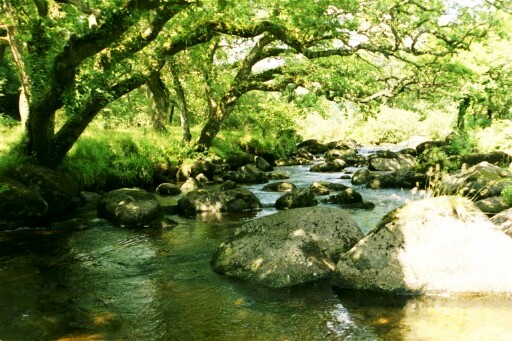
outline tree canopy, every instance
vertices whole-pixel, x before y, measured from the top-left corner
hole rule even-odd
[[[171,96],[181,113],[185,131],[187,127],[191,96],[199,97],[205,111],[196,120],[204,125],[196,145],[207,150],[238,102],[247,93],[256,91],[277,92],[292,95],[299,86],[311,94],[341,103],[347,102],[370,106],[389,100],[398,101],[409,96],[443,96],[460,84],[459,75],[476,75],[483,88],[478,96],[499,97],[500,101],[488,100],[488,110],[505,116],[511,101],[499,89],[510,84],[510,71],[507,62],[495,65],[484,72],[473,69],[454,57],[457,53],[470,50],[473,44],[482,44],[490,34],[498,35],[510,5],[507,1],[483,1],[472,7],[457,6],[453,1],[434,0],[320,1],[308,2],[293,0],[280,1],[256,0],[249,3],[227,0],[177,1],[137,0],[2,0],[0,18],[2,46],[8,46],[21,84],[20,109],[26,128],[25,153],[37,163],[52,166],[60,162],[98,112],[124,95],[146,84],[158,94],[155,86],[162,85],[159,97]],[[64,113],[65,121],[56,127],[55,116],[58,111]],[[192,83],[196,84],[196,94],[185,91]],[[475,82],[468,76],[465,82]],[[185,133],[185,141],[191,138]]]

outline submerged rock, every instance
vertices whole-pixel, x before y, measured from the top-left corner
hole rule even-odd
[[[334,269],[336,261],[340,254],[351,248],[363,235],[352,218],[344,211],[337,208],[315,207],[313,208],[301,208],[283,211],[248,222],[236,231],[234,237],[221,244],[213,257],[211,264],[213,269],[219,273],[269,287],[286,287],[321,279],[329,277]]]
[[[376,228],[353,248],[340,258],[336,268],[335,285],[342,288],[371,290],[398,293],[431,294],[460,293],[512,293],[512,239],[503,233],[468,199],[457,197],[444,196],[411,203],[393,211],[383,218]]]

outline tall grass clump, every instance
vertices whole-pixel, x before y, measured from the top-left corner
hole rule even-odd
[[[173,143],[166,133],[161,134],[141,129],[111,130],[99,130],[97,127],[79,139],[63,163],[63,169],[73,175],[79,182],[83,188],[91,190],[112,189],[122,187],[140,187],[149,188],[153,186],[153,180],[156,174],[168,171],[168,176],[174,176],[170,172],[179,164],[179,158],[189,154],[184,148],[173,147]]]

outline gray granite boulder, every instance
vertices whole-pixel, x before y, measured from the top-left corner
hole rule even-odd
[[[297,188],[293,183],[280,181],[278,182],[269,183],[262,188],[262,191],[275,192],[290,192],[296,189]]]
[[[253,164],[249,164],[242,166],[239,170],[235,171],[228,172],[224,177],[225,180],[231,180],[237,183],[242,184],[255,184],[264,183],[268,182],[268,175]]]
[[[35,165],[23,164],[8,170],[4,175],[24,185],[40,195],[45,200],[48,205],[48,210],[46,215],[50,217],[54,217],[64,214],[73,204],[73,200],[78,198],[79,194],[79,187],[78,182],[69,175],[62,172]]]
[[[436,294],[479,294],[488,293],[497,294],[512,294],[512,239],[501,231],[468,199],[454,196],[443,196],[410,203],[387,214],[373,231],[348,252],[341,257],[336,267],[335,286],[342,288],[371,290],[393,293]]]
[[[313,192],[308,188],[306,189],[297,189],[284,195],[277,199],[275,206],[278,209],[287,209],[303,207],[309,207],[318,205],[318,201],[317,201]]]
[[[378,174],[375,173],[371,174],[369,182],[366,185],[366,187],[374,189],[395,188],[415,188],[413,187],[424,188],[427,184],[428,178],[426,174],[414,171],[410,169],[405,169],[388,173]]]
[[[405,169],[409,169],[415,166],[417,163],[414,156],[407,154],[401,154],[387,151],[385,152],[380,152],[376,154],[372,155],[368,158],[368,169],[374,171],[395,171]]]
[[[499,228],[505,233],[509,236],[512,237],[512,208],[503,211],[497,214],[491,218],[491,221]]]
[[[233,237],[220,245],[211,262],[212,268],[217,272],[228,276],[242,279],[260,285],[271,287],[286,287],[330,277],[340,253],[347,252],[363,235],[354,220],[344,211],[337,208],[315,207],[313,208],[301,208],[283,211],[248,222],[236,231]]]
[[[181,214],[186,216],[193,215],[200,212],[238,212],[256,210],[261,209],[262,205],[258,198],[250,191],[244,188],[236,188],[218,192],[210,192],[203,190],[189,192],[178,200],[178,210]]]
[[[104,218],[117,225],[131,227],[142,227],[147,226],[156,219],[162,218],[163,211],[155,195],[140,188],[122,188],[105,193],[98,202],[97,207],[97,214],[99,218]]]
[[[463,169],[455,173],[449,174],[442,177],[440,185],[444,194],[456,194],[469,197],[475,200],[479,200],[495,196],[499,196],[502,190],[508,185],[512,185],[512,171],[486,162],[482,162],[467,169]]]

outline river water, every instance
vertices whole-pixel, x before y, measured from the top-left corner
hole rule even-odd
[[[263,185],[249,186],[261,199],[266,208],[255,214],[203,214],[194,219],[172,216],[180,223],[176,227],[157,231],[121,229],[92,219],[87,229],[37,229],[0,232],[0,340],[274,340],[510,340],[512,336],[512,298],[482,297],[386,297],[359,292],[336,292],[327,281],[280,290],[263,288],[220,276],[211,270],[209,264],[214,249],[244,221],[275,212],[272,205],[280,194],[261,192]],[[385,213],[409,200],[417,200],[417,195],[408,191],[359,189],[365,200],[376,202],[375,210],[350,210],[362,230],[367,233]],[[341,173],[310,173],[305,165],[278,169],[290,172],[292,181],[299,187],[309,186],[310,182],[323,180],[348,184],[350,180],[340,180]],[[77,214],[85,218],[94,219],[94,208],[85,208]]]

